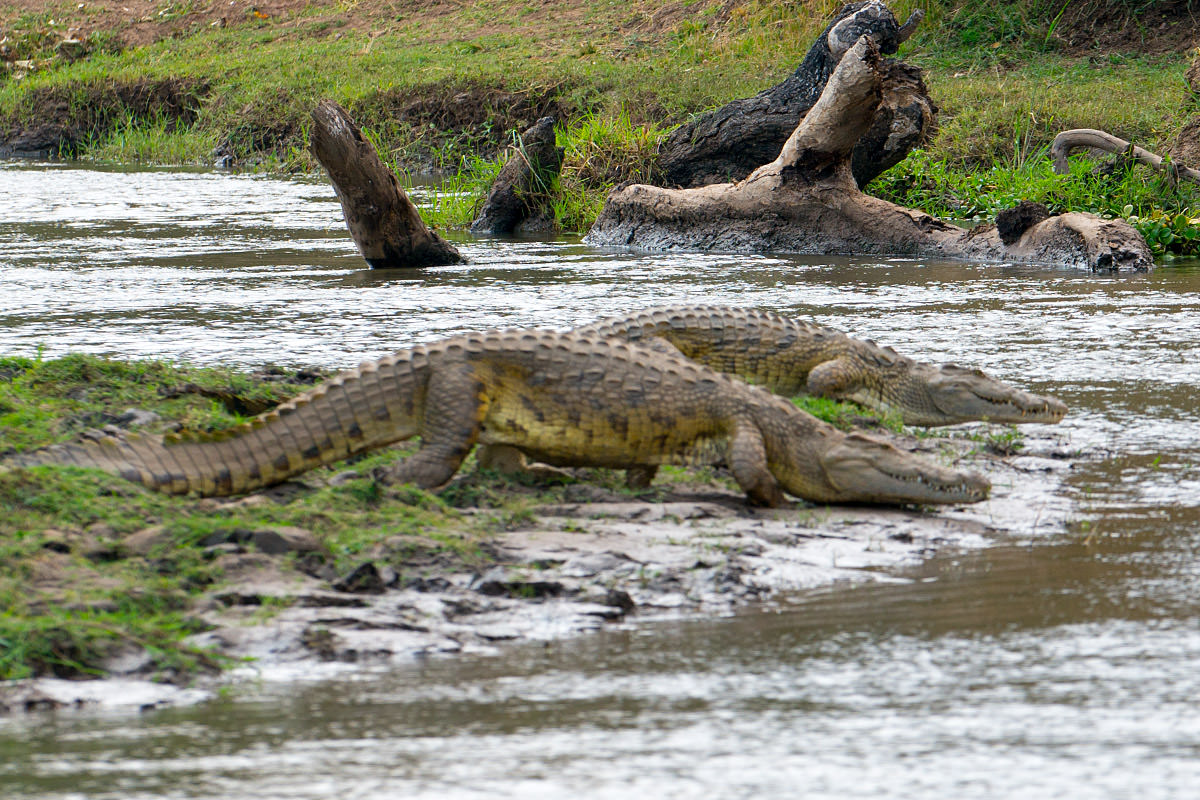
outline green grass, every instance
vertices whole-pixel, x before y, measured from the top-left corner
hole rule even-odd
[[[216,368],[183,368],[160,362],[124,362],[80,354],[47,361],[23,358],[0,358],[0,451],[28,449],[71,438],[86,428],[96,428],[114,422],[127,408],[136,407],[157,413],[195,431],[231,426],[244,419],[216,400],[210,399],[195,389],[237,397],[249,404],[273,405],[295,393],[302,385],[256,380],[235,370]]]
[[[847,431],[863,427],[879,427],[897,434],[908,432],[899,414],[895,412],[885,413],[848,402],[817,396],[806,395],[793,398],[793,402],[797,407],[819,419]]]
[[[956,70],[929,69],[926,76],[929,89],[940,108],[939,130],[933,149],[937,157],[965,168],[998,161],[1020,165],[1049,145],[1059,131],[1077,128],[1101,128],[1153,150],[1163,151],[1194,108],[1189,108],[1184,75],[1187,61],[1181,57],[1140,58],[1119,56],[1097,63],[1047,54],[1036,54],[1005,69],[970,66]],[[920,54],[913,53],[912,60],[920,64]]]

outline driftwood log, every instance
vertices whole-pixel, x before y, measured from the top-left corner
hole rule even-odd
[[[1079,148],[1089,148],[1115,154],[1146,165],[1157,171],[1166,173],[1173,181],[1183,178],[1200,183],[1200,170],[1193,169],[1165,159],[1130,142],[1103,131],[1092,129],[1074,129],[1060,132],[1052,143],[1050,153],[1055,171],[1061,175],[1069,172],[1068,157],[1073,150]]]
[[[1030,224],[1010,245],[1003,242],[995,225],[983,224],[969,231],[922,213],[861,193],[850,171],[851,150],[870,127],[881,97],[885,75],[877,43],[865,35],[845,54],[828,81],[821,97],[790,136],[776,159],[759,167],[743,181],[688,189],[670,189],[641,185],[618,187],[609,196],[599,217],[585,240],[590,244],[626,246],[659,250],[682,249],[897,255],[1002,262],[1050,263],[1104,270],[1151,268],[1152,256],[1142,236],[1123,220],[1104,220],[1089,214],[1067,213]]]
[[[470,227],[471,232],[496,235],[549,230],[553,225],[553,220],[544,206],[550,195],[550,185],[561,169],[564,150],[557,147],[554,129],[556,119],[548,116],[540,119],[531,127],[516,137],[508,158],[491,187],[480,211]]]
[[[793,74],[780,83],[752,97],[736,100],[676,128],[659,147],[658,168],[666,186],[689,187],[745,179],[753,170],[775,157],[805,114],[814,106],[843,54],[863,35],[871,36],[884,54],[895,53],[923,19],[923,12],[915,11],[902,26],[884,4],[875,0],[844,5],[819,36]],[[880,173],[901,161],[913,148],[933,136],[936,110],[917,68],[888,59],[883,99],[878,105],[870,129],[857,141],[850,164],[858,185],[863,186]]]
[[[372,268],[413,268],[443,265],[460,262],[463,258],[456,249],[424,224],[416,208],[345,110],[332,100],[322,100],[313,113],[314,125],[311,144],[313,154],[326,170],[341,204],[351,237],[366,261]]]

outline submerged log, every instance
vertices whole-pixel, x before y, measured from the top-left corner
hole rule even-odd
[[[758,168],[743,181],[688,189],[670,189],[641,185],[621,186],[609,195],[600,216],[584,241],[597,245],[617,245],[659,250],[682,249],[897,255],[1005,262],[1053,263],[1101,270],[1148,269],[1153,261],[1144,239],[1127,223],[1074,212],[1055,216],[1030,224],[1011,244],[1004,244],[995,225],[984,224],[969,231],[926,214],[861,193],[850,171],[852,149],[870,127],[881,97],[884,72],[877,43],[865,35],[842,58],[816,104],[792,133],[776,159]]]
[[[528,232],[547,230],[553,226],[553,220],[544,207],[549,197],[549,187],[562,168],[563,150],[557,147],[554,129],[555,118],[548,116],[542,118],[515,139],[508,158],[491,187],[480,211],[470,227],[472,233],[507,234],[517,231]]]
[[[797,125],[815,104],[843,54],[863,35],[871,35],[884,54],[895,53],[923,19],[923,12],[916,10],[902,26],[885,5],[876,0],[845,5],[818,37],[795,72],[784,81],[752,97],[736,100],[675,129],[659,147],[658,165],[666,186],[689,187],[744,179],[752,170],[774,158]],[[853,175],[860,186],[902,160],[912,148],[927,140],[934,131],[936,110],[917,68],[892,60],[885,62],[889,75],[869,132],[856,145],[852,160]]]
[[[463,258],[456,249],[424,224],[416,208],[345,110],[332,100],[322,100],[313,113],[312,153],[326,170],[341,204],[351,236],[363,257],[372,268],[411,268],[443,265],[460,262]]]

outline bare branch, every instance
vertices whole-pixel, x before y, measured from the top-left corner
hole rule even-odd
[[[904,23],[900,27],[898,33],[898,40],[901,44],[913,34],[925,15],[923,10],[919,9],[913,11]]]
[[[1162,157],[1106,132],[1093,129],[1074,129],[1059,133],[1053,141],[1050,152],[1055,171],[1060,174],[1065,174],[1069,171],[1068,158],[1072,150],[1085,147],[1096,149],[1126,157],[1147,165],[1158,171],[1167,173],[1173,179],[1186,178],[1200,183],[1200,171],[1172,162],[1168,162]]]

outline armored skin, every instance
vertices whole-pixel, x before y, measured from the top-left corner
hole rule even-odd
[[[347,371],[240,426],[211,435],[128,436],[56,445],[8,458],[3,467],[61,464],[95,467],[167,493],[213,496],[237,494],[274,484],[322,465],[419,435],[418,451],[379,478],[433,489],[448,482],[476,443],[513,448],[532,458],[563,466],[594,466],[652,471],[660,464],[725,464],[752,502],[777,506],[787,494],[819,502],[964,503],[985,499],[991,486],[984,478],[927,462],[868,436],[843,433],[776,396],[674,355],[620,340],[571,332],[515,330],[468,334],[402,351]]]
[[[681,305],[650,309],[576,328],[577,332],[646,343],[660,338],[692,360],[789,397],[808,394],[853,401],[878,410],[898,412],[907,425],[937,426],[982,420],[1001,423],[1058,423],[1068,408],[1056,398],[1031,394],[992,378],[981,371],[948,364],[941,366],[914,361],[871,341],[855,339],[838,330],[765,311],[705,305]]]

